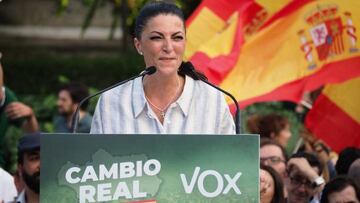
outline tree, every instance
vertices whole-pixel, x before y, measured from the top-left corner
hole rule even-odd
[[[109,39],[113,39],[114,33],[119,24],[119,21],[121,21],[119,28],[123,31],[123,35],[122,42],[123,51],[126,51],[128,46],[129,40],[129,36],[132,32],[136,17],[143,6],[150,1],[146,0],[82,0],[84,4],[88,7],[88,11],[85,17],[81,28],[83,36],[87,29],[90,25],[98,7],[103,3],[111,3],[113,8],[113,16],[110,30]],[[196,7],[200,2],[200,0],[171,0],[167,2],[173,2],[183,9],[185,17],[189,16]],[[70,0],[59,0],[58,14],[62,14],[65,9],[67,9]]]

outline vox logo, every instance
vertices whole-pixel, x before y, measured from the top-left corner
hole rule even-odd
[[[200,167],[196,167],[192,176],[190,182],[188,182],[186,177],[185,174],[180,174],[180,176],[184,189],[187,194],[191,194],[196,184],[199,191],[202,195],[209,198],[213,198],[218,196],[221,194],[227,194],[232,188],[236,194],[240,195],[242,193],[241,192],[236,183],[242,174],[241,172],[236,173],[234,177],[232,177],[228,174],[221,174],[218,172],[214,170],[206,170],[200,173]],[[209,177],[211,177],[216,179],[216,183],[217,185],[215,190],[213,191],[209,191],[204,184],[205,179]]]

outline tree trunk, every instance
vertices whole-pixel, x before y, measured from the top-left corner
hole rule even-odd
[[[125,52],[127,51],[128,46],[127,41],[128,43],[128,27],[126,21],[128,16],[129,10],[129,9],[128,5],[127,0],[122,0],[121,5],[121,28],[123,33],[122,40],[122,51]]]

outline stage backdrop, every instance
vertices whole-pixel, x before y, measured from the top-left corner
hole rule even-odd
[[[219,135],[88,135],[44,134],[41,139],[41,203],[104,202],[174,202],[259,202],[259,135],[235,135],[231,136]]]

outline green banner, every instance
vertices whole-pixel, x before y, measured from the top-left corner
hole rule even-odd
[[[104,202],[133,202],[142,203],[169,202],[173,203],[182,202],[259,202],[259,135],[234,135],[230,136],[220,135],[91,135],[47,134],[41,137],[41,203]]]

